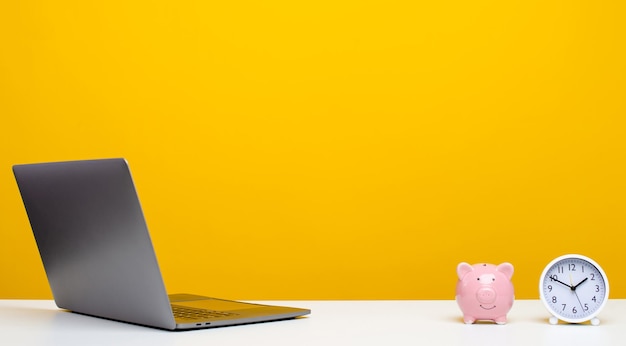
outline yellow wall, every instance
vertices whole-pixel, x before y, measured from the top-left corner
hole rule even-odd
[[[518,298],[537,298],[538,277],[548,260],[568,252],[582,253],[596,259],[611,277],[611,298],[626,298],[626,280],[623,266],[626,219],[626,10],[624,1],[464,1],[285,1],[3,1],[0,5],[0,298],[49,298],[50,293],[10,167],[16,163],[124,156],[131,164],[168,289],[240,299],[453,299],[457,262],[512,262],[516,268],[514,280]]]

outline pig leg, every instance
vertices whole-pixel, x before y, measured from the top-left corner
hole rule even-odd
[[[501,316],[496,318],[495,321],[498,324],[503,325],[501,324],[505,324],[507,323],[507,319],[506,314],[505,316]]]
[[[464,322],[467,324],[472,324],[474,323],[476,319],[473,317],[468,315],[464,315],[463,318],[464,318]]]

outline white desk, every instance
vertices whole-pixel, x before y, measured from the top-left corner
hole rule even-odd
[[[0,300],[0,345],[151,345],[255,345],[289,346],[304,345],[500,345],[550,345],[554,346],[593,345],[626,345],[626,300],[610,300],[599,316],[601,322],[600,326],[563,324],[551,325],[547,322],[548,313],[538,300],[517,300],[509,314],[509,324],[499,325],[487,323],[466,325],[462,322],[460,310],[454,301],[292,301],[268,302],[264,303],[310,308],[312,313],[309,317],[293,320],[202,330],[179,332],[170,332],[79,315],[57,309],[52,301],[40,300]]]

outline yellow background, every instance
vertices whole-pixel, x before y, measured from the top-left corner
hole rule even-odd
[[[611,281],[611,298],[626,298],[626,280],[623,267],[626,219],[626,9],[623,1],[387,1],[188,1],[21,1],[0,3],[0,298],[51,298],[45,276],[11,170],[16,163],[124,156],[129,159],[169,292],[194,292],[235,299],[453,299],[458,262],[513,262],[517,298],[538,298],[538,278],[544,266],[554,257],[571,252],[589,255],[603,266]]]

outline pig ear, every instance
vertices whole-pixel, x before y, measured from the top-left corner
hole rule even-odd
[[[513,264],[506,262],[497,266],[496,270],[502,273],[510,280],[513,274],[514,270]]]
[[[457,267],[457,274],[459,278],[459,279],[463,279],[464,276],[468,273],[474,270],[472,266],[469,264],[465,262],[461,262]]]

